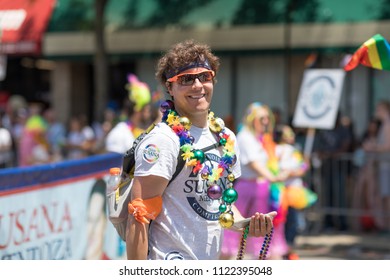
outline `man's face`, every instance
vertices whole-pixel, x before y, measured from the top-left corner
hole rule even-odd
[[[193,68],[182,72],[177,80],[178,81],[171,82],[169,88],[169,93],[174,99],[175,107],[180,115],[189,117],[206,113],[207,115],[211,103],[213,92],[213,79],[209,79],[211,74],[209,70],[205,68]],[[188,74],[184,76],[183,74]]]

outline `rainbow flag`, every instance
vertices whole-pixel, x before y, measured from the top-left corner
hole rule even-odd
[[[360,64],[362,64],[365,66],[381,70],[390,70],[390,45],[382,35],[376,34],[364,43],[359,48],[352,56],[348,63],[344,66],[344,70],[348,71],[352,70]]]

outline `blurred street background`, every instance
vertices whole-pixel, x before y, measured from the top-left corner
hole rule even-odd
[[[390,247],[389,243],[390,237],[372,233],[340,232],[335,232],[331,233],[305,234],[298,237],[297,236],[296,251],[301,260],[390,260]]]
[[[390,41],[390,0],[178,0],[0,0],[0,259],[115,259],[124,257],[124,245],[108,222],[105,211],[105,183],[109,167],[121,164],[121,157],[109,154],[116,151],[105,145],[108,135],[118,123],[134,121],[133,103],[149,104],[138,119],[139,130],[144,129],[159,117],[159,105],[167,96],[155,79],[155,64],[162,52],[178,41],[192,39],[208,44],[222,62],[214,92],[212,109],[235,133],[239,130],[247,104],[260,102],[269,106],[275,116],[275,128],[288,124],[294,131],[294,146],[303,153],[308,164],[308,172],[303,178],[306,188],[317,195],[315,204],[295,212],[291,246],[300,259],[390,259],[390,195],[384,191],[390,185],[390,138],[378,133],[390,117],[378,109],[378,104],[390,105],[390,62],[385,60],[376,68],[359,65],[351,71],[344,71],[344,66],[362,44],[377,34]],[[302,83],[311,72],[332,82],[310,91],[310,85]],[[134,87],[146,88],[148,93],[144,100],[134,100]],[[299,109],[307,113],[306,119],[295,118]],[[376,144],[384,144],[386,149],[373,151]],[[390,49],[383,52],[389,59]],[[40,131],[33,138],[31,131]]]

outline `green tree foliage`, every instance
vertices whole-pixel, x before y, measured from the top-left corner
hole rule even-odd
[[[300,22],[311,22],[322,21],[319,15],[320,10],[321,6],[318,0],[288,0],[287,6],[288,8],[290,4],[291,10],[291,21],[299,23]]]
[[[157,9],[155,9],[156,13],[153,14],[145,24],[151,27],[161,27],[165,26],[174,25],[180,22],[180,19],[184,18],[186,15],[194,9],[198,8],[210,2],[210,0],[156,0]]]
[[[322,21],[320,17],[319,17],[321,6],[318,0],[277,0],[271,1],[247,0],[243,0],[240,8],[233,19],[233,24],[237,25],[244,24],[280,23],[281,22],[311,22]]]
[[[390,19],[390,0],[383,0],[381,4],[379,19],[386,20]]]
[[[52,18],[49,24],[48,29],[50,31],[81,31],[89,31],[93,30],[94,26],[94,13],[91,1],[77,0],[58,0],[56,5],[61,8],[56,8],[53,13]]]
[[[243,0],[240,8],[237,12],[233,20],[233,24],[236,25],[257,24],[264,23],[271,23],[280,22],[284,17],[284,12],[281,8],[284,4],[284,0],[267,1],[249,0]]]

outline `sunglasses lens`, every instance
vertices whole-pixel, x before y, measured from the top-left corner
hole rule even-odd
[[[193,85],[196,79],[200,79],[198,80],[202,83],[211,81],[213,77],[211,72],[202,72],[204,73],[196,74],[186,74],[179,77],[178,78],[178,82],[180,85],[187,86]]]
[[[184,86],[188,86],[193,84],[196,78],[196,75],[186,74],[188,75],[184,75],[180,76],[178,80],[179,84],[180,84]]]
[[[212,80],[212,76],[210,72],[206,72],[202,73],[198,75],[198,79],[203,83],[203,82],[207,82]]]

